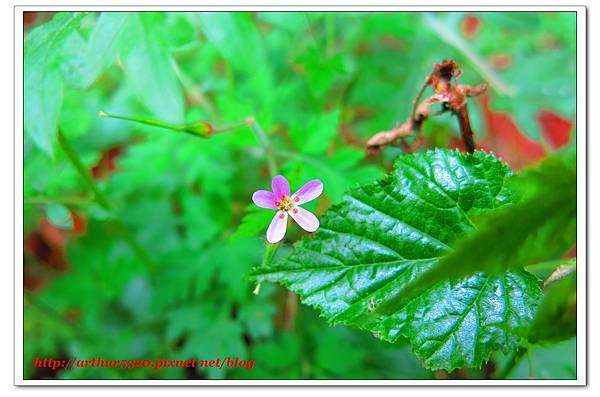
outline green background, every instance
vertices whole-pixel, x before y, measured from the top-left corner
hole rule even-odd
[[[334,13],[164,13],[37,13],[35,25],[26,27],[25,52],[25,276],[24,372],[26,378],[96,379],[357,379],[490,378],[506,358],[496,354],[484,369],[459,369],[450,374],[425,370],[404,341],[389,345],[364,332],[339,326],[331,327],[284,288],[264,283],[257,297],[244,275],[263,258],[264,234],[273,213],[253,207],[250,198],[254,190],[270,188],[266,152],[294,189],[310,179],[322,179],[325,195],[306,206],[319,215],[350,187],[382,177],[401,150],[389,147],[379,157],[367,157],[363,145],[370,136],[404,121],[412,108],[411,102],[433,64],[447,58],[455,59],[465,71],[459,81],[471,84],[489,83],[490,108],[509,112],[527,139],[548,148],[536,118],[543,109],[573,121],[575,113],[575,13],[366,13],[356,12]],[[32,368],[33,357],[76,357],[82,358],[135,359],[237,357],[256,360],[254,369],[146,369],[126,370],[99,368],[53,371]],[[253,117],[270,143],[267,152],[255,128],[239,127],[205,139],[173,131],[98,116],[99,111],[182,124],[204,120],[217,127]],[[536,347],[531,356],[537,377],[573,378],[575,340],[550,347]],[[94,171],[94,182],[110,204],[111,212],[97,203],[55,137],[59,130],[86,168],[108,167],[112,172]],[[426,147],[449,146],[458,135],[456,123],[449,115],[428,123]],[[478,141],[490,134],[478,101],[471,113]],[[282,254],[304,234],[295,224],[288,229]],[[509,376],[522,379],[530,375],[527,358]],[[73,212],[86,221],[83,232],[74,227]],[[479,21],[474,36],[464,24]],[[139,242],[138,250],[132,249],[129,237]],[[106,160],[109,151],[119,152],[115,159]],[[494,60],[509,59],[507,68]]]

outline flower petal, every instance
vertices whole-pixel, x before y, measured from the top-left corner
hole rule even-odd
[[[252,201],[258,206],[262,208],[273,209],[277,209],[277,206],[275,204],[276,199],[274,194],[272,192],[264,190],[259,190],[254,193],[252,197]]]
[[[316,179],[308,182],[304,185],[297,191],[296,191],[292,197],[292,199],[297,205],[302,204],[310,201],[320,196],[323,191],[323,184],[320,180]]]
[[[308,211],[300,207],[294,207],[289,213],[290,215],[296,222],[300,226],[307,232],[313,232],[317,230],[319,226],[319,221],[315,215]]]
[[[290,187],[288,182],[286,178],[280,175],[278,175],[273,178],[272,183],[272,189],[274,194],[277,199],[283,198],[282,196],[286,197],[290,197]]]
[[[282,211],[278,211],[273,218],[270,224],[266,233],[267,241],[270,243],[274,244],[282,240],[285,234],[287,226],[287,221],[288,217],[286,212]]]

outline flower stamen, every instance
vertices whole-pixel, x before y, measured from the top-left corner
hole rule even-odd
[[[288,212],[292,207],[292,203],[289,197],[286,197],[284,195],[280,201],[276,201],[275,204],[278,208],[279,210]]]

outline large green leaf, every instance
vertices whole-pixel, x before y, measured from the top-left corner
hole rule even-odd
[[[522,193],[523,197],[516,203],[492,214],[478,225],[478,233],[471,235],[455,248],[452,254],[444,259],[445,270],[467,263],[472,270],[500,271],[510,267],[520,267],[560,257],[576,243],[576,199],[577,191],[575,155],[558,154],[548,158],[537,165],[522,172],[513,179],[510,184],[513,189]]]
[[[59,120],[64,84],[60,69],[60,61],[61,46],[78,27],[84,14],[80,13],[57,13],[51,21],[30,32],[26,38],[24,45],[24,126],[25,132],[40,149],[49,155],[53,155],[53,147],[54,137]]]
[[[405,298],[439,281],[469,275],[479,271],[491,273],[501,272],[507,269],[527,266],[562,257],[576,242],[576,173],[575,152],[570,153],[558,153],[525,170],[508,181],[509,187],[520,195],[519,200],[498,210],[485,215],[477,223],[477,232],[469,234],[455,244],[452,251],[419,278],[405,294]]]
[[[341,323],[369,330],[382,339],[393,342],[402,335],[409,337],[415,352],[429,368],[450,370],[457,367],[481,365],[495,349],[511,350],[518,345],[522,334],[534,315],[540,293],[536,278],[522,269],[494,275],[479,273],[457,281],[441,281],[408,302],[395,299],[423,272],[434,266],[458,238],[474,229],[474,217],[512,202],[514,194],[505,186],[511,170],[492,155],[479,151],[471,156],[454,151],[436,150],[401,157],[392,173],[383,181],[353,189],[321,218],[321,226],[314,238],[303,240],[292,254],[269,267],[255,268],[252,275],[259,280],[280,282],[300,295],[305,303],[315,307],[332,323]]]

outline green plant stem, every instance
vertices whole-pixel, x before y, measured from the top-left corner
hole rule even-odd
[[[159,120],[149,119],[142,119],[134,117],[119,115],[115,115],[104,112],[100,112],[99,117],[105,117],[133,122],[147,125],[155,127],[179,131],[183,132],[185,128],[184,126],[167,123]]]
[[[78,155],[62,132],[58,129],[58,141],[62,149],[70,161],[94,195],[94,199],[98,204],[112,215],[112,220],[115,226],[121,234],[124,240],[139,258],[148,268],[152,273],[156,268],[155,263],[145,250],[129,230],[122,220],[115,216],[109,201],[103,193],[98,187],[91,175],[83,164]]]
[[[270,176],[273,177],[278,173],[272,145],[269,138],[262,128],[254,118],[248,119],[248,124],[252,131],[254,132],[262,146],[266,158]],[[261,263],[261,267],[268,266],[272,259],[279,245],[280,244],[271,244],[266,241],[264,255]],[[254,293],[258,295],[260,288],[260,283],[257,283]]]
[[[203,138],[207,138],[214,133],[219,133],[235,129],[249,124],[253,121],[250,119],[246,119],[236,122],[216,127],[207,122],[200,122],[180,125],[172,124],[158,120],[111,114],[101,111],[98,116],[133,122],[137,123],[184,133],[197,137]]]
[[[227,124],[218,127],[214,127],[213,130],[216,133],[222,132],[238,128],[244,126],[249,125],[252,121],[252,119],[247,119]]]
[[[271,262],[271,261],[279,246],[278,242],[277,244],[266,243],[265,251],[261,265],[261,267],[263,267],[268,266]]]
[[[104,194],[100,191],[88,170],[83,164],[63,133],[59,129],[58,134],[58,141],[62,149],[69,159],[88,187],[93,193],[95,201],[105,209],[110,210],[110,205]]]
[[[324,165],[316,159],[315,158],[298,153],[282,150],[278,150],[280,151],[277,151],[276,155],[282,158],[286,158],[286,159],[302,161],[308,163],[309,163],[317,167],[321,167]]]
[[[194,82],[178,65],[173,59],[171,64],[185,91],[190,100],[205,109],[211,119],[220,122],[220,116],[215,107],[204,93]]]
[[[279,246],[279,243],[273,244],[266,242],[265,245],[265,249],[262,261],[260,267],[265,267],[269,265]],[[260,290],[261,283],[257,283],[255,288],[254,290],[254,294],[258,295]],[[289,290],[288,293],[290,293]]]
[[[264,151],[270,175],[272,179],[278,173],[276,161],[272,144],[269,138],[257,121],[253,118],[249,118],[247,121],[249,126],[257,137]],[[272,259],[279,245],[280,244],[271,244],[266,241],[264,255],[261,263],[261,267],[268,266]],[[258,295],[261,283],[257,283],[254,293]]]
[[[91,197],[83,196],[71,196],[57,197],[35,196],[24,198],[24,203],[32,205],[35,204],[58,204],[78,206],[82,206],[87,205],[93,202],[93,200]]]
[[[255,119],[251,119],[248,124],[252,130],[256,135],[264,150],[270,175],[273,177],[278,174],[277,167],[275,157],[275,153],[271,142],[269,138],[262,128]]]
[[[150,272],[154,272],[157,267],[155,263],[146,250],[138,241],[137,239],[120,219],[116,218],[113,218],[114,225],[121,235],[123,239],[130,247],[138,257],[148,268]]]

